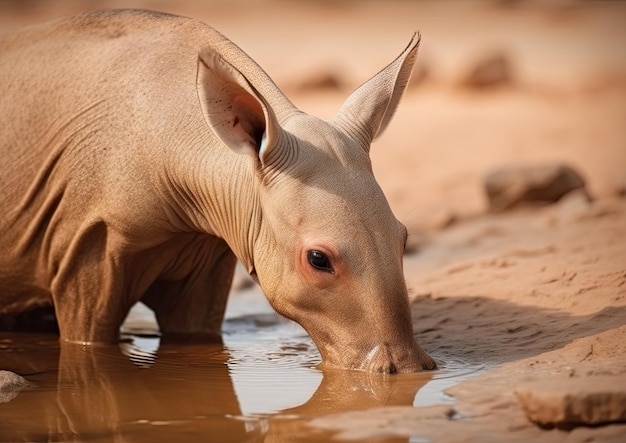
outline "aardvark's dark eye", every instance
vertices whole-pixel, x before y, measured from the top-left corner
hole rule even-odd
[[[317,270],[323,271],[324,272],[333,273],[334,271],[330,262],[329,258],[322,252],[316,250],[312,250],[307,252],[307,258],[310,265]]]

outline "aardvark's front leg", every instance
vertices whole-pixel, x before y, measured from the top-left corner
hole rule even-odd
[[[107,239],[109,248],[112,240],[107,237],[107,225],[102,221],[97,221],[80,228],[63,257],[57,273],[53,280],[51,290],[61,337],[64,341],[80,343],[114,343],[118,341],[120,326],[133,305],[139,297],[126,289],[125,276],[120,267],[120,262],[107,251]]]
[[[162,278],[154,282],[141,300],[153,310],[162,333],[166,336],[170,334],[182,334],[219,335],[236,262],[236,258],[225,242],[212,242],[197,252],[194,258],[191,271],[186,278],[178,280],[170,280],[166,278]]]

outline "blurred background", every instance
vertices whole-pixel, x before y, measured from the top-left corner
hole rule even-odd
[[[85,10],[126,7],[153,9],[194,17],[214,26],[255,58],[299,108],[322,117],[331,117],[350,92],[398,55],[417,29],[423,34],[420,53],[411,84],[392,124],[372,149],[375,172],[399,219],[412,226],[427,227],[482,212],[488,207],[481,182],[487,172],[502,165],[557,161],[574,166],[587,182],[587,189],[595,197],[625,194],[626,181],[626,2],[579,0],[388,1],[184,0],[0,0],[0,30],[4,31]]]

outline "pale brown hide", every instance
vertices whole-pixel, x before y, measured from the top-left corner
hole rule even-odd
[[[417,371],[435,365],[414,341],[401,257],[407,231],[394,217],[370,170],[369,143],[386,127],[408,81],[419,41],[415,38],[399,58],[353,93],[336,117],[326,122],[302,113],[290,103],[267,76],[246,54],[210,27],[195,20],[147,11],[106,11],[56,21],[0,37],[0,115],[2,168],[0,183],[0,315],[53,302],[63,340],[83,343],[116,341],[121,323],[132,305],[141,300],[153,309],[163,333],[219,334],[236,257],[259,282],[272,306],[280,313],[299,322],[315,341],[327,366],[383,372]],[[310,251],[323,252],[331,267],[321,271],[309,262]]]

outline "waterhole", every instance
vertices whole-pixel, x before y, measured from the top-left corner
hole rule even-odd
[[[385,406],[423,406],[452,402],[443,391],[448,387],[479,372],[484,368],[434,354],[442,367],[437,372],[389,376],[348,371],[321,371],[315,368],[321,359],[312,341],[299,326],[274,314],[264,300],[253,290],[231,296],[223,331],[223,343],[168,343],[160,340],[149,311],[145,307],[134,309],[124,328],[124,341],[118,346],[100,346],[60,345],[55,335],[0,333],[0,369],[10,370],[25,376],[35,386],[21,392],[10,401],[0,404],[0,441],[82,441],[99,442],[210,441],[221,442],[326,441],[331,435],[307,426],[307,422],[322,415]]]

